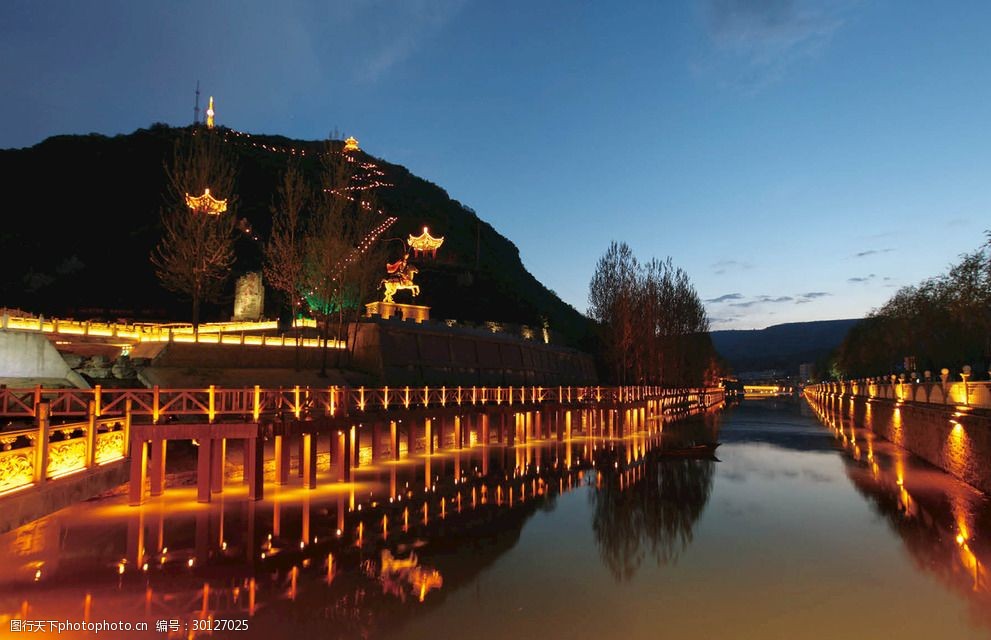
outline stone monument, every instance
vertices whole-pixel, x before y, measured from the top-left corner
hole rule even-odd
[[[264,311],[264,290],[261,272],[250,272],[237,279],[235,289],[235,295],[233,321],[257,321],[261,319]]]

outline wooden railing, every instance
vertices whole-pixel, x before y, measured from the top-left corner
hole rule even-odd
[[[105,389],[98,385],[91,389],[49,389],[38,387],[27,389],[0,388],[0,416],[14,418],[36,418],[39,405],[46,402],[50,417],[87,416],[91,403],[96,417],[122,416],[149,417],[153,423],[168,417],[198,416],[210,421],[225,417],[258,419],[263,414],[284,413],[318,415],[349,415],[356,412],[387,412],[413,408],[492,405],[521,405],[654,401],[668,402],[705,402],[707,397],[722,389],[668,389],[660,387],[551,386],[467,387],[301,387],[263,388],[259,387],[177,389],[154,387],[147,389]]]
[[[50,405],[43,401],[37,407],[37,426],[33,428],[0,432],[0,496],[34,485],[40,485],[48,481],[69,475],[124,458],[127,454],[128,432],[130,424],[127,417],[99,418],[91,410],[86,421],[52,426],[50,419]]]
[[[870,379],[836,382],[826,382],[807,387],[810,392],[836,396],[886,399],[898,402],[911,402],[929,404],[965,406],[974,408],[991,409],[991,382],[986,381],[972,382],[929,381],[919,382],[897,380],[893,382],[885,379]]]

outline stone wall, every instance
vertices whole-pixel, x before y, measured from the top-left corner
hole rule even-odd
[[[89,388],[82,377],[70,369],[67,363],[45,335],[36,333],[17,331],[0,330],[0,381],[14,388],[21,384]]]
[[[578,385],[596,383],[596,375],[592,357],[575,350],[546,344],[541,341],[517,339],[504,334],[448,326],[442,323],[412,323],[392,319],[360,323],[355,348],[355,365],[381,382],[392,386],[407,385],[515,386],[522,385]]]
[[[984,410],[951,405],[940,405],[897,401],[886,399],[855,397],[823,392],[807,391],[811,400],[838,418],[852,419],[855,425],[866,428],[980,490],[991,495],[991,413]]]

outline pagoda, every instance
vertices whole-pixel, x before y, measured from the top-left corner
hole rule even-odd
[[[210,193],[210,189],[206,187],[202,196],[191,196],[186,192],[185,199],[187,205],[193,212],[200,213],[205,213],[209,215],[219,215],[227,210],[227,199],[219,200],[214,198]]]
[[[345,153],[360,151],[358,140],[352,136],[347,138],[344,142],[344,146],[343,151]]]
[[[408,235],[408,246],[413,249],[415,258],[423,254],[429,254],[431,258],[436,258],[436,253],[444,241],[444,237],[437,238],[430,235],[428,227],[425,226],[422,233],[418,236]]]

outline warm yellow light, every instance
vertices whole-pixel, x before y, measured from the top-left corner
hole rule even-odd
[[[958,545],[962,546],[965,543],[966,539],[962,534],[958,534],[956,537],[956,541]]]
[[[423,231],[419,236],[408,235],[408,245],[417,253],[423,253],[430,252],[433,256],[444,242],[444,237],[436,238],[430,235],[428,227],[424,226]]]
[[[199,213],[205,213],[211,215],[219,215],[227,210],[227,199],[220,200],[213,197],[210,193],[210,189],[206,187],[202,196],[190,196],[187,192],[185,195],[185,200],[188,207],[193,211]]]
[[[215,119],[214,100],[212,96],[210,96],[207,110],[206,111],[207,118],[206,123],[207,128],[213,128],[215,123]]]
[[[344,142],[344,146],[343,151],[346,153],[360,150],[358,140],[352,136],[347,138]]]

